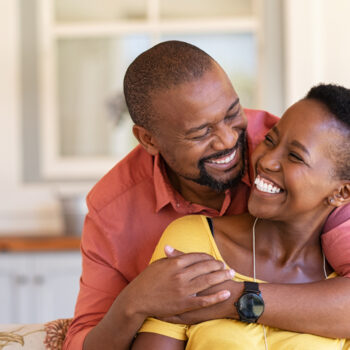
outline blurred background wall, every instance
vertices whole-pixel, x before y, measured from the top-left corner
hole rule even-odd
[[[207,51],[225,68],[245,107],[265,109],[280,116],[286,107],[303,96],[311,86],[320,82],[334,82],[350,87],[350,48],[348,44],[350,1],[346,0],[211,0],[118,0],[2,0],[0,15],[0,152],[1,156],[0,187],[0,234],[28,233],[58,235],[65,232],[62,202],[69,203],[71,212],[82,218],[85,211],[83,198],[94,183],[136,144],[130,132],[131,125],[122,97],[122,79],[128,64],[140,53],[160,41],[174,39],[188,41]]]

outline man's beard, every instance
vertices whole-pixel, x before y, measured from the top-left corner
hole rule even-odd
[[[245,167],[246,145],[246,136],[245,132],[242,132],[238,139],[237,143],[234,148],[220,152],[216,154],[206,158],[202,158],[198,163],[198,167],[200,170],[199,178],[191,180],[201,185],[209,187],[217,192],[223,192],[228,189],[236,186],[241,180],[245,172]],[[214,178],[206,171],[205,166],[205,162],[210,159],[218,158],[232,153],[236,149],[237,151],[241,150],[241,155],[242,167],[238,174],[233,178],[226,181],[221,181]],[[226,170],[229,171],[233,168]]]

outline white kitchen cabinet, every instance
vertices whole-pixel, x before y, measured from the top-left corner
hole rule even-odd
[[[36,253],[0,253],[0,323],[38,323],[45,322],[59,318],[68,318],[73,316],[75,304],[79,289],[79,278],[81,274],[81,262],[80,251],[72,252]]]

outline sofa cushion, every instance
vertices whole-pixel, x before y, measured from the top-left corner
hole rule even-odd
[[[46,336],[46,332],[43,324],[9,325],[8,325],[0,325],[0,349],[7,350],[22,350],[26,349],[45,350],[44,340]]]
[[[0,350],[61,350],[63,345],[64,339],[69,326],[71,322],[71,319],[59,319],[43,324],[12,324],[0,325]]]

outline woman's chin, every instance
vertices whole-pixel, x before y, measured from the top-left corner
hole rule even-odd
[[[272,215],[271,211],[265,206],[260,203],[257,203],[248,201],[248,210],[251,216],[256,217],[263,219],[270,219]]]

